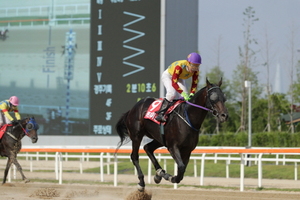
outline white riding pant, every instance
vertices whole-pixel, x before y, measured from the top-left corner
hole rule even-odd
[[[172,103],[173,99],[181,97],[180,96],[180,95],[175,89],[172,85],[172,77],[170,73],[169,74],[168,69],[167,69],[162,73],[161,80],[164,85],[166,89],[166,94],[165,98]],[[187,93],[186,84],[184,79],[179,79],[177,83],[182,90],[186,93]]]
[[[3,112],[0,112],[0,127],[5,124],[10,124],[11,122],[5,115]]]

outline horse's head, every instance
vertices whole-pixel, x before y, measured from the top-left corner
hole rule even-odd
[[[212,110],[212,114],[217,117],[217,119],[221,122],[225,122],[228,118],[228,112],[226,106],[225,108],[225,103],[226,99],[225,96],[220,87],[222,84],[222,77],[221,79],[217,85],[212,84],[206,79],[207,98],[206,103],[206,107]]]
[[[31,138],[32,143],[36,143],[38,139],[38,137],[37,130],[39,129],[39,125],[36,122],[34,117],[29,117],[31,118],[27,118],[21,121],[21,124],[23,128],[23,130],[27,136]]]

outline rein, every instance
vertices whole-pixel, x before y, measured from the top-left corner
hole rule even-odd
[[[7,131],[6,133],[12,138],[17,141],[18,141],[18,137],[17,139],[14,135]],[[20,122],[19,124],[21,127],[24,133],[24,134],[28,136],[28,132],[25,130],[21,124]]]
[[[196,104],[194,104],[188,101],[186,101],[186,103],[195,107],[197,107],[207,111],[213,112],[214,111],[210,109]]]
[[[24,129],[22,125],[20,124],[21,127],[25,134],[26,135],[28,136],[28,132]]]
[[[185,118],[180,115],[179,113],[174,110],[177,115],[190,127],[194,130],[197,131],[199,131],[199,129],[194,128],[189,119],[186,108],[184,109],[185,113]],[[188,101],[184,101],[188,104],[195,107],[208,111],[214,114],[214,110],[212,109],[208,109],[210,108],[205,107],[192,103]],[[218,86],[214,86],[209,89],[206,91],[208,92],[213,89],[219,88]],[[210,103],[211,105],[211,102]]]

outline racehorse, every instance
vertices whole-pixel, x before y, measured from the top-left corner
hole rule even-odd
[[[3,41],[9,36],[5,35],[8,33],[6,32],[9,32],[7,28],[5,31],[0,31],[0,39],[1,37]]]
[[[129,136],[132,142],[132,146],[131,159],[137,170],[139,179],[138,188],[139,191],[144,191],[145,186],[144,175],[139,164],[139,150],[141,142],[144,136],[154,139],[143,147],[145,151],[155,167],[156,173],[153,180],[158,184],[162,178],[173,183],[179,183],[183,178],[191,153],[195,148],[198,142],[199,134],[199,130],[204,119],[209,110],[220,122],[225,122],[228,118],[228,111],[224,104],[226,100],[225,96],[220,87],[222,83],[222,77],[217,85],[210,83],[206,78],[206,86],[200,90],[188,101],[179,104],[169,116],[162,132],[160,125],[148,119],[143,119],[149,107],[156,100],[153,98],[145,98],[136,103],[131,109],[121,116],[115,127],[120,138],[120,142],[117,151],[123,143]],[[173,176],[167,173],[161,167],[154,155],[154,151],[158,148],[163,146],[166,147],[177,164],[178,168],[178,172],[177,176]]]
[[[23,173],[22,168],[17,159],[17,155],[20,151],[22,147],[21,139],[26,135],[31,138],[32,143],[36,143],[38,139],[37,131],[39,127],[34,118],[35,117],[30,117],[32,118],[26,118],[19,121],[19,123],[11,125],[11,124],[8,125],[4,134],[0,141],[0,153],[2,157],[6,157],[8,158],[6,166],[4,173],[3,184],[6,182],[7,175],[10,167],[12,163],[16,166],[22,177],[22,180],[25,180],[25,183],[29,182],[30,180],[26,178],[24,174]]]

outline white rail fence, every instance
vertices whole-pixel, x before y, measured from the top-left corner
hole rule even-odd
[[[226,161],[226,178],[230,178],[229,169],[231,161],[240,161],[240,191],[244,191],[244,177],[245,171],[244,167],[251,162],[258,166],[258,185],[259,189],[263,186],[262,181],[263,173],[262,175],[263,162],[274,162],[276,165],[290,163],[294,163],[294,180],[298,180],[298,164],[300,159],[294,158],[286,158],[286,155],[300,155],[300,153],[272,153],[276,158],[263,158],[263,155],[270,155],[270,153],[251,153],[252,157],[248,157],[246,153],[203,153],[201,154],[193,154],[190,158],[190,165],[193,164],[194,173],[194,177],[197,177],[198,170],[200,169],[199,184],[200,186],[204,186],[204,169],[206,160],[212,160],[216,163],[221,160]],[[118,186],[118,162],[121,160],[130,160],[130,155],[124,155],[108,153],[103,152],[98,155],[87,153],[83,153],[80,155],[69,155],[66,151],[66,153],[57,152],[53,154],[44,153],[42,154],[38,152],[34,153],[23,152],[18,154],[18,157],[25,157],[28,162],[30,162],[30,173],[35,170],[33,161],[38,161],[43,157],[43,162],[48,161],[50,157],[55,160],[54,173],[55,171],[55,178],[59,184],[62,184],[64,167],[63,162],[68,162],[69,158],[78,158],[78,167],[81,174],[83,173],[83,163],[87,162],[91,159],[99,159],[99,165],[100,169],[99,174],[99,180],[104,183],[104,167],[107,166],[107,170],[106,174],[110,174],[109,165],[114,164],[114,186]],[[174,160],[169,154],[160,154],[160,153],[156,155],[158,160],[163,162],[163,168],[167,169],[167,160]],[[148,183],[151,183],[153,167],[149,158],[145,155],[140,155],[140,159],[148,159]],[[177,166],[174,161],[174,174],[177,174]],[[13,167],[14,178],[16,178],[16,168]],[[8,177],[8,182],[11,181],[10,171]],[[174,184],[174,189],[177,189],[177,184]],[[238,147],[235,149],[245,149],[242,147]],[[113,149],[113,147],[104,147],[109,149]],[[122,147],[126,149],[130,149],[130,147]],[[218,149],[219,147],[211,147]],[[28,146],[23,148],[29,148]],[[97,148],[103,148],[102,146]],[[206,147],[202,149],[208,148],[210,147]],[[230,149],[234,149],[231,146]],[[236,155],[240,155],[237,158]],[[135,176],[137,173],[135,170]]]
[[[6,17],[33,16],[47,16],[50,14],[51,10],[52,9],[50,5],[44,5],[42,6],[34,6],[20,7],[16,7],[0,8],[0,17]],[[62,15],[83,14],[89,14],[90,12],[90,4],[70,4],[66,5],[55,5],[54,8],[53,12],[57,15]]]

